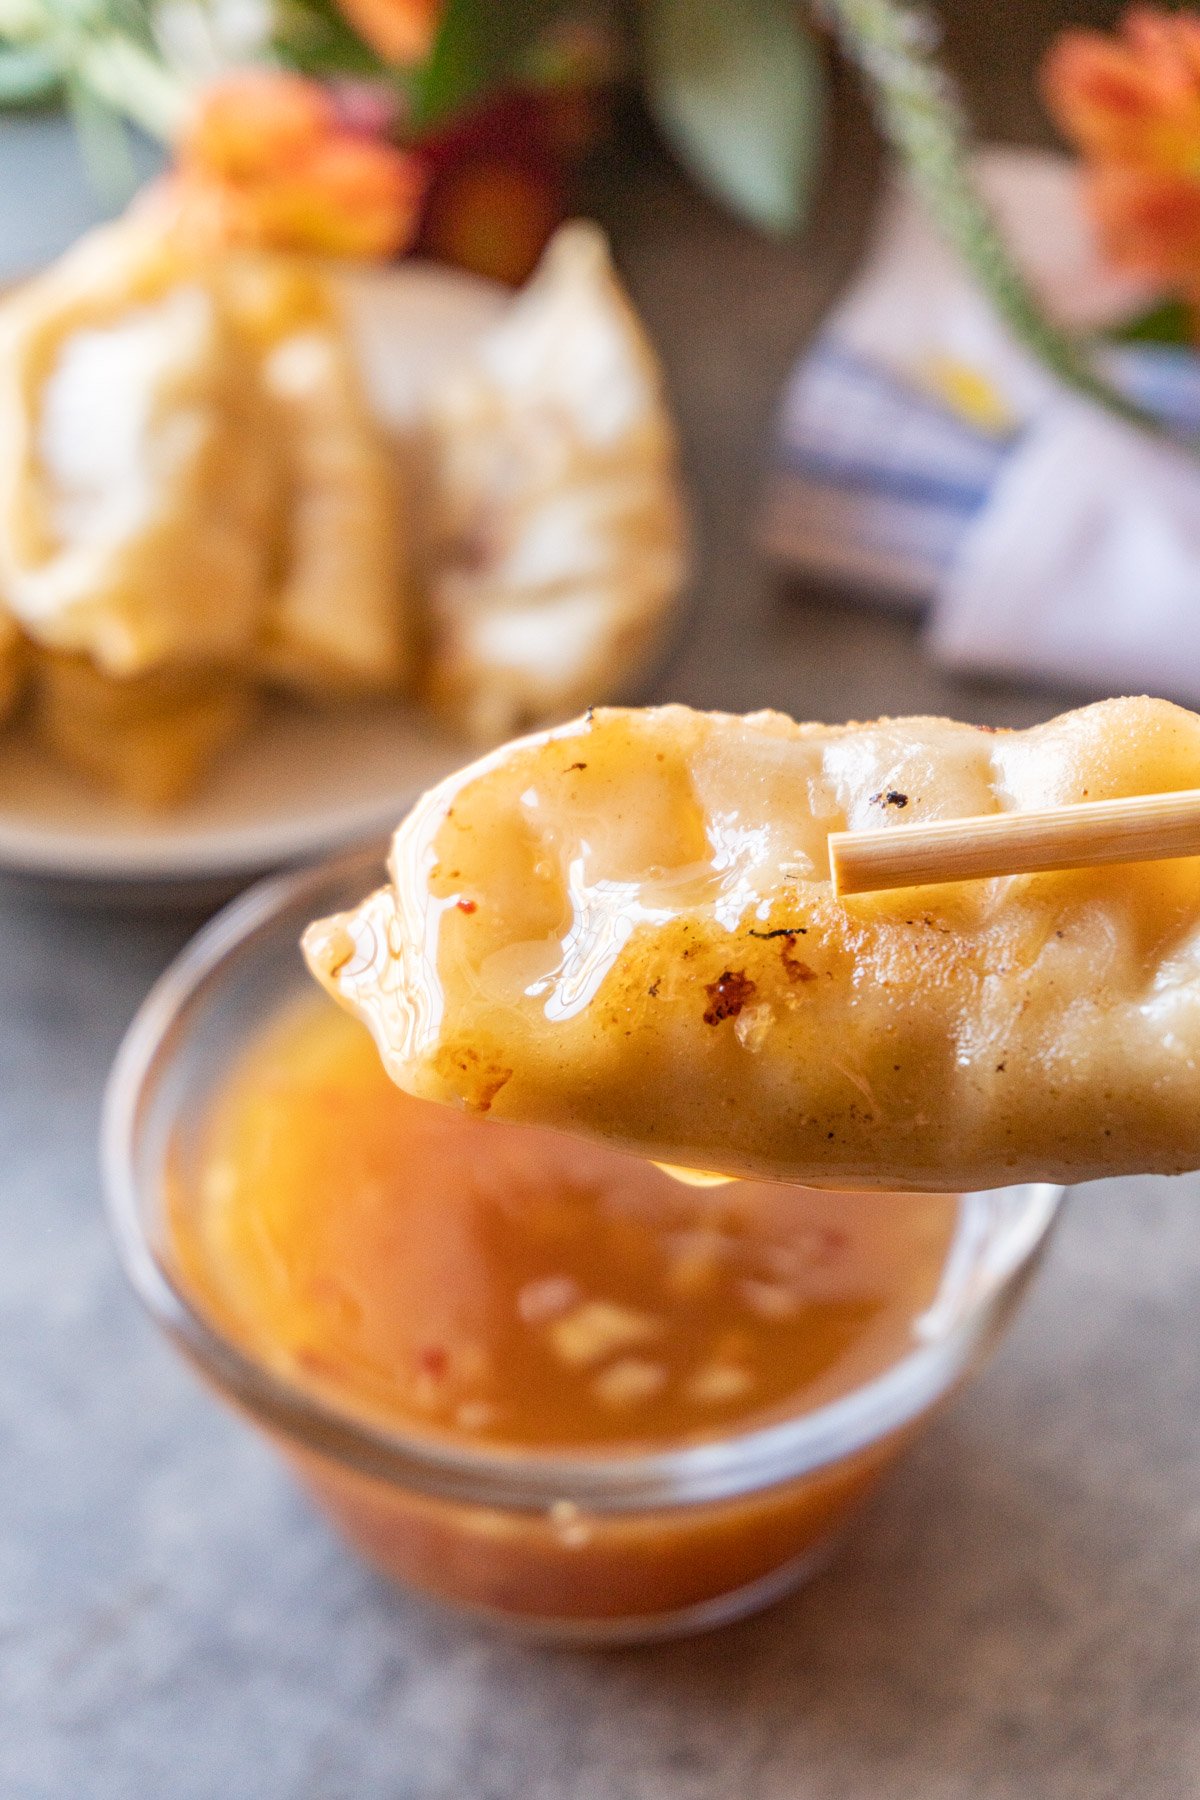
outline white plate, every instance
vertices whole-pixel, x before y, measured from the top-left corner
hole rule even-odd
[[[476,754],[476,747],[451,735],[417,710],[378,702],[326,713],[280,702],[218,765],[193,799],[165,813],[151,814],[93,791],[51,765],[37,747],[14,734],[0,760],[0,872],[44,883],[60,880],[81,891],[94,884],[111,894],[128,884],[131,898],[154,899],[151,889],[178,890],[236,885],[274,867],[318,857],[333,848],[392,830],[416,794]]]
[[[158,816],[115,801],[56,767],[16,728],[0,741],[0,874],[75,897],[168,902],[212,897],[272,868],[318,857],[333,848],[391,830],[415,795],[478,751],[418,709],[395,702],[363,702],[323,711],[281,701],[273,703],[253,731],[224,757],[191,800]],[[383,422],[401,426],[410,416],[423,388],[500,314],[507,295],[490,283],[436,266],[412,263],[385,270],[357,270],[343,278],[368,392]]]

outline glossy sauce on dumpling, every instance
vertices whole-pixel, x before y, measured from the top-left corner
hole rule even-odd
[[[828,832],[1200,786],[1200,718],[1163,701],[1107,701],[1023,732],[996,732],[925,717],[842,727],[796,724],[779,714],[709,715],[682,708],[606,709],[493,754],[425,796],[395,835],[390,882],[355,912],[312,928],[305,943],[314,972],[369,1025],[392,1076],[411,1092],[510,1119],[582,1132],[669,1162],[781,1179],[951,1189],[1193,1167],[1200,1159],[1200,1116],[1194,1102],[1200,1054],[1200,880],[1195,859],[957,884],[835,900],[828,875]]]

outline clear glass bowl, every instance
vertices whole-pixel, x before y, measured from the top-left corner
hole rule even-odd
[[[1060,1205],[1062,1189],[1040,1183],[965,1196],[938,1293],[907,1353],[881,1375],[817,1410],[720,1440],[654,1453],[548,1454],[437,1444],[365,1421],[261,1364],[206,1316],[173,1263],[165,1227],[166,1168],[187,1167],[216,1086],[253,1035],[310,985],[297,948],[300,931],[311,919],[348,906],[382,878],[376,849],[262,883],[214,918],[153,988],[131,1026],[113,1067],[104,1106],[102,1156],[112,1227],[127,1274],[152,1316],[223,1397],[265,1433],[348,1539],[388,1575],[440,1599],[544,1636],[593,1642],[633,1642],[705,1628],[763,1606],[822,1566],[855,1508],[942,1400],[993,1346],[1037,1259]]]

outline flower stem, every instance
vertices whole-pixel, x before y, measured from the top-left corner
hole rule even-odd
[[[1060,381],[1128,421],[1162,436],[1160,421],[1121,393],[1098,369],[1090,344],[1051,321],[1012,255],[974,177],[970,164],[971,133],[958,95],[936,58],[937,26],[927,12],[902,0],[817,0],[846,53],[867,77],[884,134],[902,159],[914,189],[920,194],[940,231],[959,253],[1014,334]]]

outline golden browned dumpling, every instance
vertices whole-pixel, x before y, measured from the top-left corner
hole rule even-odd
[[[1073,1180],[1127,1171],[1176,1171],[1200,1165],[1200,859],[1017,877],[834,900],[828,876],[827,833],[1200,786],[1200,717],[1161,701],[1122,698],[1079,710],[1027,731],[992,733],[941,719],[913,718],[839,727],[797,724],[773,712],[743,718],[684,709],[606,710],[496,752],[426,795],[395,835],[390,884],[352,913],[311,927],[305,949],[317,977],[370,1027],[393,1078],[412,1093],[509,1118],[595,1135],[673,1164],[815,1182],[958,1190],[1034,1178]]]
[[[268,608],[262,654],[264,668],[271,676],[316,694],[398,687],[407,670],[409,648],[398,465],[390,459],[363,404],[350,354],[336,330],[315,326],[291,333],[276,345],[264,363],[265,386],[283,419],[288,478],[282,576]]]
[[[206,663],[247,653],[258,628],[271,552],[271,523],[278,496],[278,455],[252,359],[222,304],[218,283],[188,261],[166,235],[133,221],[93,233],[44,275],[27,284],[0,307],[0,592],[27,634],[45,647],[88,655],[112,676],[129,676],[167,664]]]
[[[7,720],[15,708],[23,688],[27,667],[26,649],[21,634],[8,616],[0,610],[0,724]]]
[[[250,717],[249,688],[263,679],[318,695],[395,689],[408,671],[408,523],[398,496],[395,456],[370,414],[334,281],[315,264],[268,254],[200,255],[158,223],[136,217],[88,236],[54,268],[0,305],[0,592],[39,654],[34,725],[60,760],[123,795],[157,805],[181,798]],[[0,634],[0,710],[16,694],[22,663],[21,632],[7,619]]]
[[[283,490],[278,546],[267,597],[259,655],[265,674],[311,695],[395,689],[408,674],[412,633],[408,542],[410,529],[398,455],[371,414],[338,286],[312,263],[261,254],[228,259],[223,282],[237,328],[252,344],[282,462]]]
[[[674,438],[657,361],[636,313],[618,283],[601,231],[576,222],[559,231],[532,280],[459,369],[436,384],[426,403],[427,461],[420,521],[430,536],[426,551],[431,651],[426,683],[432,699],[481,741],[494,741],[528,724],[562,717],[602,692],[612,692],[659,639],[679,594],[686,568],[685,532]]]
[[[158,671],[123,679],[106,676],[89,659],[42,652],[35,659],[32,683],[32,720],[39,739],[61,764],[119,797],[150,808],[173,805],[188,794],[221,751],[243,734],[255,710],[253,688],[224,670]]]

